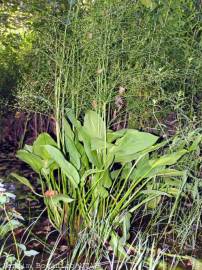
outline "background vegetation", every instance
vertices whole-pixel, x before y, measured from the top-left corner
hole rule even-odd
[[[160,105],[160,117],[170,111],[171,101],[177,102],[176,97],[179,93],[185,102],[184,108],[189,117],[193,118],[201,110],[197,110],[201,105],[201,64],[201,6],[199,1],[184,0],[176,1],[118,1],[109,1],[99,0],[92,4],[88,1],[63,1],[24,1],[20,3],[13,1],[5,1],[1,8],[2,39],[1,44],[1,62],[1,92],[4,97],[13,89],[13,93],[16,98],[14,105],[23,110],[30,110],[49,113],[54,111],[55,88],[61,88],[65,99],[65,106],[76,108],[79,111],[91,107],[92,101],[114,103],[120,86],[126,89],[125,94],[126,110],[130,111],[130,125],[141,128],[147,126],[153,117],[152,113],[153,103]]]

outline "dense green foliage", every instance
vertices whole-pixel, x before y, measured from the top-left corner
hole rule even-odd
[[[16,89],[21,80],[23,75],[31,72],[31,64],[37,65],[37,59],[36,61],[37,51],[35,46],[37,39],[37,28],[43,29],[44,23],[43,24],[44,18],[47,14],[56,16],[58,12],[62,12],[65,7],[62,1],[57,8],[57,1],[48,2],[50,1],[26,0],[22,1],[2,0],[0,4],[0,34],[1,38],[0,43],[0,86],[1,106],[5,105],[6,101],[10,105],[14,106],[16,94]]]
[[[202,80],[201,75],[201,5],[196,1],[189,0],[171,1],[150,0],[146,1],[82,1],[32,1],[13,2],[12,6],[7,0],[1,9],[2,18],[1,25],[3,36],[1,43],[1,79],[0,86],[2,95],[7,95],[6,89],[13,89],[18,84],[17,101],[22,110],[28,110],[51,113],[55,110],[55,89],[59,88],[65,104],[79,111],[91,107],[91,103],[95,100],[98,104],[105,102],[110,103],[113,109],[119,86],[125,88],[125,101],[128,107],[123,109],[130,112],[130,122],[132,126],[144,127],[152,117],[153,102],[157,103],[161,112],[160,117],[170,110],[170,100],[180,92],[184,96],[186,107],[186,112],[191,118],[200,111],[200,104]]]
[[[82,229],[94,229],[101,239],[106,240],[111,236],[111,245],[116,247],[115,254],[124,256],[124,250],[123,245],[127,244],[131,214],[145,205],[149,208],[156,208],[162,197],[177,197],[169,217],[170,221],[179,201],[182,191],[191,192],[190,184],[185,189],[187,178],[186,171],[180,171],[171,167],[185,154],[196,150],[202,138],[200,134],[191,138],[196,140],[187,150],[183,148],[184,142],[180,140],[180,146],[176,147],[176,152],[167,150],[167,154],[158,155],[158,150],[166,146],[168,142],[157,143],[158,137],[151,134],[131,129],[124,129],[114,132],[106,128],[106,124],[100,116],[94,111],[90,111],[85,114],[83,126],[70,111],[67,115],[73,127],[63,118],[63,127],[61,131],[61,140],[56,143],[46,132],[39,135],[33,146],[25,145],[24,150],[19,150],[17,156],[28,164],[38,173],[42,191],[42,196],[47,207],[49,217],[54,227],[61,232],[65,225],[71,246],[75,241]],[[26,185],[35,193],[34,188],[26,178],[14,174],[13,176]],[[124,235],[120,241],[115,229],[126,225],[123,229]],[[60,149],[64,150],[63,154]]]

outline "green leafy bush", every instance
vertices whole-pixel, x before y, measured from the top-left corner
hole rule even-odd
[[[182,147],[174,152],[159,155],[158,152],[165,147],[168,141],[158,142],[158,137],[151,134],[131,129],[125,129],[115,132],[107,128],[104,116],[102,117],[94,111],[88,111],[85,115],[83,125],[77,120],[71,110],[67,110],[68,121],[63,118],[63,127],[60,134],[60,139],[57,144],[47,133],[41,133],[32,146],[26,144],[24,149],[17,152],[17,157],[31,166],[39,175],[41,186],[42,194],[37,194],[29,180],[19,175],[13,174],[19,181],[26,185],[36,194],[44,198],[50,220],[55,228],[60,231],[65,227],[71,244],[73,244],[79,233],[83,228],[92,228],[98,225],[100,235],[104,240],[111,236],[111,244],[116,249],[121,244],[126,244],[129,235],[130,221],[131,214],[143,206],[154,207],[160,203],[162,197],[176,197],[176,204],[181,193],[181,188],[186,182],[186,171],[175,170],[172,166],[177,163],[179,159],[189,151]],[[117,227],[122,227],[123,236],[121,241],[116,232]],[[124,252],[123,247],[117,253]]]

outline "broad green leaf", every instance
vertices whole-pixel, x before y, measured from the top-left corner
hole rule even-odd
[[[106,188],[101,185],[98,185],[95,190],[95,195],[96,193],[98,197],[99,196],[103,198],[107,198],[109,194]]]
[[[50,155],[47,152],[43,146],[45,145],[49,145],[57,147],[57,144],[48,133],[41,133],[35,141],[33,145],[33,153],[39,156],[44,160],[48,160],[50,159]]]
[[[160,149],[161,148],[165,147],[169,142],[167,139],[166,141],[164,141],[160,143],[153,145],[138,153],[137,154],[136,159],[138,159],[143,156],[147,156],[148,158],[148,154],[155,151]]]
[[[137,168],[133,171],[130,177],[132,179],[136,181],[136,180],[141,179],[148,178],[148,177],[152,178],[153,177],[161,171],[161,170],[165,168],[161,166],[157,167],[158,166],[154,167],[154,165],[153,167],[154,161],[148,160],[146,161],[145,159],[145,162],[140,164],[138,164]]]
[[[75,137],[74,133],[71,128],[67,120],[65,119],[63,119],[64,131],[64,140],[66,149],[69,154],[70,160],[71,163],[78,169],[80,169],[81,163],[80,165],[80,160],[81,156],[78,150],[77,149],[76,144],[74,138]]]
[[[109,148],[113,146],[112,144],[108,143],[104,140],[96,137],[97,138],[93,138],[90,140],[91,144],[91,148],[92,152],[94,150],[99,150],[97,151]]]
[[[167,176],[171,176],[169,175],[174,174],[173,176],[182,176],[184,172],[180,172],[175,170],[169,170],[165,169],[165,166],[174,164],[188,151],[184,150],[181,150],[181,151],[158,158],[160,159],[152,160],[146,160],[144,159],[137,164],[137,167],[133,172],[131,176],[134,180],[142,178],[142,179],[148,177],[153,177],[158,175],[165,176],[162,174],[166,174],[167,172]]]
[[[182,176],[184,175],[184,171],[181,171],[173,169],[164,169],[160,170],[157,174],[157,176],[169,177]]]
[[[124,164],[125,163],[130,162],[134,160],[137,160],[142,157],[147,155],[148,154],[157,150],[164,147],[167,143],[168,145],[168,141],[163,141],[163,142],[153,145],[150,147],[146,148],[146,149],[135,154],[128,155],[124,156],[122,156],[120,160],[116,162],[120,162]],[[111,154],[114,153],[114,155],[115,155],[117,147],[118,146],[113,146],[115,147],[110,148],[110,150],[109,150]]]
[[[67,109],[66,112],[68,118],[74,127],[77,129],[81,128],[81,124],[76,118],[74,113],[72,109]]]
[[[94,151],[91,150],[91,140],[90,136],[86,133],[84,128],[82,128],[78,130],[78,132],[84,145],[85,152],[90,162],[96,166],[96,167],[101,168],[102,166],[103,165],[99,162],[98,158],[97,153],[94,149]]]
[[[44,145],[40,145],[38,146],[37,146],[34,148],[34,152],[33,153],[38,156],[43,160],[43,167],[47,168],[48,167],[48,163],[51,161],[51,157],[48,153],[44,147]]]
[[[181,150],[177,152],[169,154],[163,156],[158,159],[151,161],[154,162],[153,167],[161,166],[172,165],[176,163],[182,156],[188,152],[188,151],[184,149],[182,150]]]
[[[63,155],[60,150],[50,145],[44,145],[45,149],[47,150],[51,157],[60,167],[63,173],[69,178],[71,182],[74,186],[75,187],[77,187],[80,181],[80,178],[78,173],[76,169],[71,163],[67,161]]]
[[[106,130],[105,124],[102,118],[94,111],[90,110],[85,115],[84,119],[84,123],[83,127],[84,127],[86,133],[92,138],[99,138],[103,139],[105,138],[105,134]]]
[[[82,177],[81,180],[82,185],[84,185],[86,181],[86,180],[89,176],[94,174],[103,172],[103,170],[91,169],[90,169],[86,171],[85,172]]]
[[[97,196],[101,196],[102,198],[106,198],[108,196],[108,192],[106,188],[110,188],[112,184],[112,183],[109,172],[107,171],[109,170],[107,170],[102,173],[96,175],[99,180],[96,184],[96,188],[95,191],[97,194]]]
[[[45,133],[42,133],[38,136],[33,145],[33,149],[34,148],[38,146],[45,145],[51,145],[57,147],[57,144],[49,134],[44,132]]]
[[[25,150],[31,153],[32,153],[33,149],[34,148],[30,145],[25,144],[24,149]]]
[[[65,144],[67,152],[69,153],[70,161],[77,169],[80,169],[80,160],[81,156],[79,152],[76,147],[75,143],[70,137],[66,136],[65,137]]]
[[[80,158],[81,164],[80,173],[81,175],[84,174],[85,171],[89,169],[89,161],[85,151],[84,145],[79,142],[76,142],[76,146],[81,156],[81,160]]]
[[[74,140],[74,132],[73,132],[71,127],[67,120],[64,118],[63,119],[63,127],[65,136],[69,137],[71,140]]]
[[[92,133],[89,135],[85,128],[86,127],[82,127],[80,122],[76,119],[74,113],[73,114],[72,110],[67,110],[67,115],[69,119],[73,125],[77,130],[79,140],[81,140],[82,141],[84,145],[85,153],[86,154],[88,158],[91,163],[98,167],[101,167],[101,165],[98,160],[96,151],[91,151],[91,137]],[[86,120],[87,122],[88,118],[88,116]]]
[[[17,150],[17,154],[16,156],[21,160],[28,164],[35,172],[40,173],[40,172],[43,167],[43,162],[39,156],[33,154],[28,152],[25,150],[19,150],[18,152]]]
[[[177,154],[176,153],[168,155],[166,155],[158,159],[154,160],[149,160],[144,158],[137,164],[137,168],[132,172],[131,177],[132,179],[136,180],[142,178],[158,176],[166,177],[177,176],[183,176],[184,172],[172,169],[166,169],[165,166],[175,164],[180,157],[187,152],[181,151],[183,152],[179,151],[181,152]]]
[[[20,183],[26,186],[31,189],[32,192],[36,195],[40,197],[42,197],[42,195],[38,194],[34,189],[30,182],[27,178],[20,176],[19,175],[15,173],[11,173],[11,177],[12,176],[17,179]]]
[[[36,193],[35,192],[35,191],[32,185],[28,179],[24,177],[17,175],[19,174],[13,173],[10,175],[17,179],[20,183],[26,186],[32,190],[32,192]]]
[[[112,143],[113,142],[119,138],[120,138],[126,133],[127,129],[122,129],[114,132],[110,130],[107,131],[107,141],[108,143]]]
[[[155,144],[158,139],[158,137],[148,133],[144,132],[140,132],[136,130],[134,130],[128,129],[122,138],[118,139],[115,144],[117,148],[113,149],[113,150],[115,154],[115,161],[118,162],[126,161],[127,160],[128,162],[134,160],[135,158],[135,154],[144,150],[150,147]]]

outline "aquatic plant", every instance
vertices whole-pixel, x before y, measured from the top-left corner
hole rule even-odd
[[[106,127],[105,115],[100,115],[94,111],[89,111],[85,114],[83,125],[75,117],[71,110],[67,110],[66,114],[68,119],[63,118],[63,126],[59,142],[54,141],[47,133],[40,134],[33,145],[25,145],[24,149],[17,152],[17,157],[31,166],[34,171],[38,173],[41,186],[41,195],[36,192],[34,186],[25,177],[13,174],[20,182],[26,185],[37,195],[43,198],[46,205],[50,221],[57,230],[62,231],[66,230],[66,234],[70,244],[74,244],[80,231],[85,228],[97,228],[98,234],[105,240],[110,239],[116,254],[125,254],[124,246],[128,243],[131,214],[144,206],[152,208],[161,203],[161,199],[166,196],[175,198],[170,218],[174,212],[184,185],[187,179],[186,172],[177,170],[171,167],[184,155],[190,151],[182,147],[174,152],[165,154],[158,152],[169,145],[169,141],[158,142],[159,138],[151,134],[131,129],[125,129],[114,132]],[[117,231],[118,227],[122,232],[122,237],[118,236]]]

